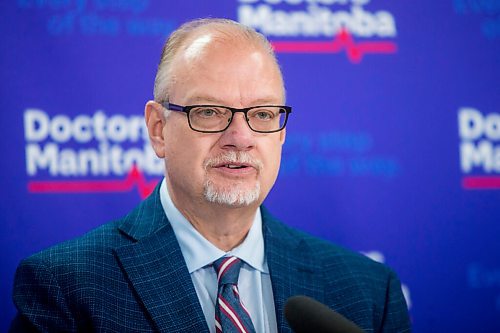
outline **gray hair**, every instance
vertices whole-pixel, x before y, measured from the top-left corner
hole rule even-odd
[[[171,76],[173,60],[178,51],[187,46],[187,43],[196,32],[203,29],[209,29],[217,33],[222,40],[232,41],[237,40],[248,41],[254,45],[263,47],[275,62],[281,77],[282,75],[273,48],[265,36],[251,28],[233,20],[217,18],[204,18],[187,22],[182,25],[170,35],[163,47],[163,48],[154,83],[154,97],[155,101],[160,103],[168,100],[169,90],[173,82]]]

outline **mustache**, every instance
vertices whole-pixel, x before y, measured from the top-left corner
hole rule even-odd
[[[260,160],[255,158],[246,152],[238,151],[228,151],[213,157],[207,158],[204,162],[204,167],[206,171],[208,168],[218,166],[222,164],[242,164],[250,166],[254,168],[258,171],[263,170],[263,164]]]

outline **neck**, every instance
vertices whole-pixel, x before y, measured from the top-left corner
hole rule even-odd
[[[246,237],[253,223],[257,209],[260,204],[256,203],[248,206],[231,206],[208,202],[205,198],[201,198],[198,200],[183,200],[183,198],[172,191],[170,186],[167,186],[170,197],[175,206],[200,234],[215,246],[225,252],[229,251],[241,244]]]

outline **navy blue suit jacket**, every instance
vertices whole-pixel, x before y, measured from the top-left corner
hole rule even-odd
[[[161,205],[158,186],[154,193],[123,219],[102,226],[77,239],[60,244],[23,260],[17,269],[13,297],[18,313],[11,326],[11,331],[70,332],[74,331],[125,332],[208,332],[208,328],[190,276],[174,233]],[[358,254],[346,250],[288,227],[275,219],[263,207],[262,212],[266,255],[271,277],[278,327],[280,332],[291,332],[283,314],[284,302],[293,295],[307,295],[325,304],[352,320],[367,332],[406,332],[410,330],[407,310],[398,278],[387,267]]]

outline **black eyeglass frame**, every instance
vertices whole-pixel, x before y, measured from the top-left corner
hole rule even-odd
[[[230,125],[234,117],[235,113],[240,112],[244,113],[245,119],[250,129],[255,132],[262,133],[274,133],[283,130],[286,126],[288,119],[289,114],[292,112],[292,107],[288,106],[278,105],[266,105],[256,106],[244,108],[236,108],[218,105],[195,105],[183,106],[171,103],[167,101],[160,104],[168,110],[182,112],[186,113],[188,121],[189,127],[194,131],[204,133],[219,133],[225,131]],[[189,114],[192,109],[197,107],[218,107],[227,109],[231,111],[231,116],[225,128],[221,130],[213,131],[208,131],[196,129],[192,126]],[[271,131],[262,131],[253,129],[250,123],[247,115],[250,110],[262,107],[276,107],[280,108],[280,113],[285,113],[285,119],[283,125],[279,129]]]

